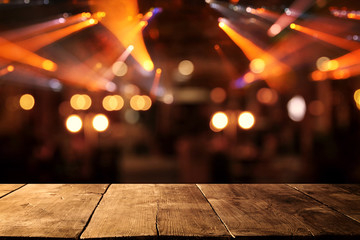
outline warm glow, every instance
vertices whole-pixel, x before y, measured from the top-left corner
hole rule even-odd
[[[123,76],[127,73],[128,69],[127,65],[125,65],[127,64],[121,61],[119,61],[115,62],[112,66],[112,70],[114,75],[119,76]]]
[[[251,71],[254,73],[261,73],[263,72],[265,68],[265,64],[264,60],[257,58],[251,61],[249,66]]]
[[[291,25],[290,23],[290,28],[293,29],[297,28],[296,27],[296,24],[292,23]]]
[[[188,60],[184,60],[180,62],[178,66],[178,70],[182,75],[187,76],[191,74],[194,70],[194,66],[192,62]]]
[[[246,130],[252,128],[254,126],[255,122],[255,118],[253,114],[247,111],[245,111],[240,114],[238,118],[238,124],[241,128]]]
[[[66,121],[66,126],[67,130],[73,133],[79,132],[81,129],[83,124],[81,118],[77,115],[72,115],[68,117]]]
[[[174,100],[174,98],[172,94],[168,93],[166,94],[165,94],[163,98],[163,102],[166,104],[172,104]]]
[[[218,22],[220,23],[218,24],[220,28],[224,28],[225,26],[226,25],[222,22]]]
[[[265,104],[272,105],[276,103],[278,99],[278,95],[276,91],[272,89],[268,88],[262,88],[260,89],[259,89],[256,95],[257,99],[260,103]]]
[[[22,95],[19,102],[22,109],[26,110],[30,110],[34,107],[35,103],[34,97],[32,95],[28,94],[23,94],[25,95]]]
[[[294,25],[293,29],[300,32],[308,35],[317,39],[319,39],[323,41],[338,47],[347,50],[352,51],[356,50],[360,48],[360,43],[342,38],[343,37],[340,37],[313,29],[299,25]]]
[[[76,110],[85,110],[89,109],[92,103],[91,99],[88,95],[84,94],[76,94],[71,97],[70,102],[71,107]]]
[[[287,105],[288,114],[291,120],[298,122],[302,121],[305,115],[306,111],[306,104],[304,98],[301,96],[297,95],[290,100]]]
[[[121,110],[124,105],[124,101],[122,97],[118,95],[111,95],[107,96],[103,99],[102,104],[105,110],[110,111],[116,111]]]
[[[216,103],[220,103],[224,102],[224,101],[226,98],[226,91],[222,88],[217,87],[217,88],[212,89],[210,93],[210,97],[212,101]]]
[[[42,65],[43,69],[50,71],[54,71],[56,69],[55,65],[56,67],[55,63],[49,60],[44,60],[46,61],[43,61]]]
[[[92,123],[93,127],[96,131],[101,132],[105,131],[108,127],[109,125],[109,121],[107,117],[103,114],[97,114],[93,119]]]
[[[228,124],[228,119],[227,115],[223,112],[217,112],[212,116],[211,123],[210,123],[213,128],[210,129],[217,131],[220,131],[225,128]],[[216,129],[213,129],[214,128]]]
[[[8,67],[7,65],[7,71],[9,72],[13,72],[14,70],[14,66],[13,65],[9,65]]]
[[[152,71],[154,68],[153,62],[151,60],[147,60],[143,62],[143,68],[147,71]]]

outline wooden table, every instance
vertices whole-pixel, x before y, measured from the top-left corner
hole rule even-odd
[[[0,188],[0,239],[37,239],[41,238],[64,239],[111,239],[118,238],[155,239],[159,238],[178,239],[229,239],[233,238],[244,239],[360,239],[360,185],[289,184],[141,184],[21,184],[2,184]]]

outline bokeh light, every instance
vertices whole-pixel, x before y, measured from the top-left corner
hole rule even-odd
[[[15,68],[14,67],[13,65],[8,65],[7,68],[8,73],[9,72],[13,72]]]
[[[122,109],[124,105],[124,101],[122,97],[119,95],[109,95],[103,98],[102,104],[105,110],[110,111],[117,111]]]
[[[272,105],[276,103],[278,99],[278,95],[276,91],[274,89],[266,88],[262,88],[258,90],[256,96],[258,101],[263,104]]]
[[[127,71],[128,71],[128,67],[127,67],[126,63],[125,63],[121,61],[119,61],[115,62],[112,66],[112,68],[113,74],[120,77],[126,75]]]
[[[93,127],[96,131],[101,132],[105,131],[108,127],[109,125],[109,121],[107,117],[103,114],[98,114],[93,118],[92,125]]]
[[[357,89],[354,93],[353,98],[354,96],[354,100],[358,109],[360,110],[360,89]]]
[[[90,108],[92,103],[92,101],[90,97],[88,95],[84,94],[76,94],[71,97],[70,102],[71,107],[76,110],[86,110]]]
[[[83,125],[81,118],[77,115],[74,114],[69,116],[66,121],[66,126],[67,130],[73,133],[79,132],[81,129]]]
[[[138,111],[145,111],[151,108],[152,102],[150,97],[145,95],[134,95],[130,100],[130,105],[133,110]]]
[[[257,58],[251,61],[249,66],[251,71],[254,73],[262,73],[264,70],[266,65],[265,64],[264,60],[260,59],[261,58]]]
[[[210,93],[210,97],[213,102],[216,103],[221,103],[225,101],[226,97],[226,91],[222,88],[218,87],[213,89],[212,89]]]
[[[21,108],[25,110],[30,110],[34,107],[35,103],[35,100],[33,96],[29,94],[25,94],[21,96],[19,102]]]
[[[174,102],[174,98],[172,94],[168,93],[164,95],[163,98],[163,102],[166,104],[172,104]]]
[[[228,124],[229,120],[228,121],[228,116],[223,112],[217,112],[211,117],[210,127],[213,131],[218,132],[224,129]]]
[[[238,124],[240,128],[245,129],[245,130],[250,129],[254,126],[255,122],[255,118],[253,114],[251,112],[245,111],[241,113],[238,118]]]
[[[298,122],[302,121],[305,115],[306,111],[306,105],[305,101],[303,97],[299,95],[298,95],[296,96],[295,96],[291,99],[289,101],[287,105],[288,114],[291,120]]]
[[[194,69],[194,66],[192,62],[188,60],[184,60],[179,63],[178,68],[179,73],[185,76],[187,76],[193,73]]]
[[[150,97],[146,95],[143,95],[142,97],[145,103],[144,107],[140,110],[145,111],[146,111],[150,109],[152,105],[152,101]]]

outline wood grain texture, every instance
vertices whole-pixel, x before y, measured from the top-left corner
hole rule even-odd
[[[0,184],[0,198],[5,195],[25,185],[23,184]]]
[[[205,198],[195,184],[165,184],[161,185],[157,185],[160,196],[157,220],[157,224],[160,237],[164,238],[167,237],[171,239],[196,237],[211,238],[215,237],[220,238],[230,238],[231,236],[222,223]]]
[[[107,186],[94,184],[89,185],[55,184],[29,184],[14,192],[0,199],[0,238],[5,239],[10,237],[27,238],[58,238],[62,239],[67,238],[76,238],[81,233]]]
[[[270,236],[274,239],[310,238],[323,239],[359,239],[360,235],[360,224],[353,220],[331,209],[303,194],[285,185],[276,184],[226,185],[212,185],[200,184],[199,187],[203,192],[218,214],[225,223],[229,229],[236,237],[263,236]]]
[[[322,203],[330,207],[359,222],[360,222],[360,185],[350,185],[352,184],[344,185],[316,184],[290,184],[290,186],[295,188],[304,193],[308,195]]]
[[[81,239],[98,238],[122,238],[126,237],[139,238],[154,238],[157,236],[156,221],[158,194],[155,184],[112,184],[107,191],[98,207],[97,208],[89,224],[84,232],[81,236]]]

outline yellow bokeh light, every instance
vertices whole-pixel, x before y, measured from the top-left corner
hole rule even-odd
[[[338,69],[339,65],[338,61],[334,60],[331,60],[327,62],[327,66],[328,70],[332,71]]]
[[[84,94],[76,94],[71,97],[70,102],[71,107],[76,110],[85,110],[89,109],[92,103],[91,99],[88,95]]]
[[[220,28],[221,28],[225,27],[225,24],[223,22],[219,22],[219,24],[218,24]]]
[[[74,114],[69,116],[66,121],[66,126],[67,130],[73,133],[79,132],[81,129],[83,124],[81,118],[77,115]]]
[[[246,129],[250,129],[254,126],[255,122],[255,118],[253,114],[251,112],[245,111],[240,114],[238,118],[238,125],[243,129],[248,130]]]
[[[142,97],[138,95],[133,95],[135,96],[131,97],[130,101],[130,105],[133,110],[138,111],[141,109],[138,104],[138,103],[142,104],[141,100],[138,100]]]
[[[128,69],[127,65],[125,65],[127,64],[121,61],[117,61],[119,62],[115,62],[112,66],[112,70],[114,74],[114,75],[119,76],[123,76],[127,73]]]
[[[251,61],[249,66],[251,71],[254,73],[261,73],[263,72],[265,68],[265,64],[264,60],[260,59],[261,58],[257,58]]]
[[[145,95],[142,96],[142,97],[145,103],[143,108],[141,110],[145,111],[149,110],[152,104],[152,101],[150,97]]]
[[[211,128],[214,132],[214,130],[220,131],[225,128],[228,124],[228,120],[229,122],[227,115],[223,112],[217,112],[212,116],[211,123]]]
[[[147,71],[152,71],[154,68],[153,62],[151,60],[147,60],[143,62],[143,68]]]
[[[92,123],[93,127],[96,131],[101,132],[105,131],[108,127],[109,125],[109,121],[107,117],[103,114],[97,114],[93,119]]]
[[[360,102],[360,89],[357,89],[354,93],[354,99],[357,105],[358,104],[359,106]]]
[[[116,111],[121,110],[124,105],[124,101],[122,97],[118,95],[114,95],[110,96],[110,95],[104,98],[102,103],[105,110],[110,111]]]
[[[7,65],[7,71],[9,72],[13,72],[14,70],[14,66],[13,65],[9,65],[8,67]]]
[[[35,100],[33,96],[29,94],[25,94],[21,96],[20,99],[19,103],[22,109],[26,110],[30,110],[34,107],[35,103]]]
[[[184,60],[180,62],[178,66],[178,70],[182,75],[187,76],[191,74],[194,70],[194,66],[192,62],[188,60]]]
[[[48,71],[55,71],[56,69],[56,64],[53,62],[49,60],[46,60],[42,62],[42,65],[43,69],[47,70]]]
[[[292,23],[291,22],[290,27],[291,29],[295,29],[296,28],[296,24]]]

